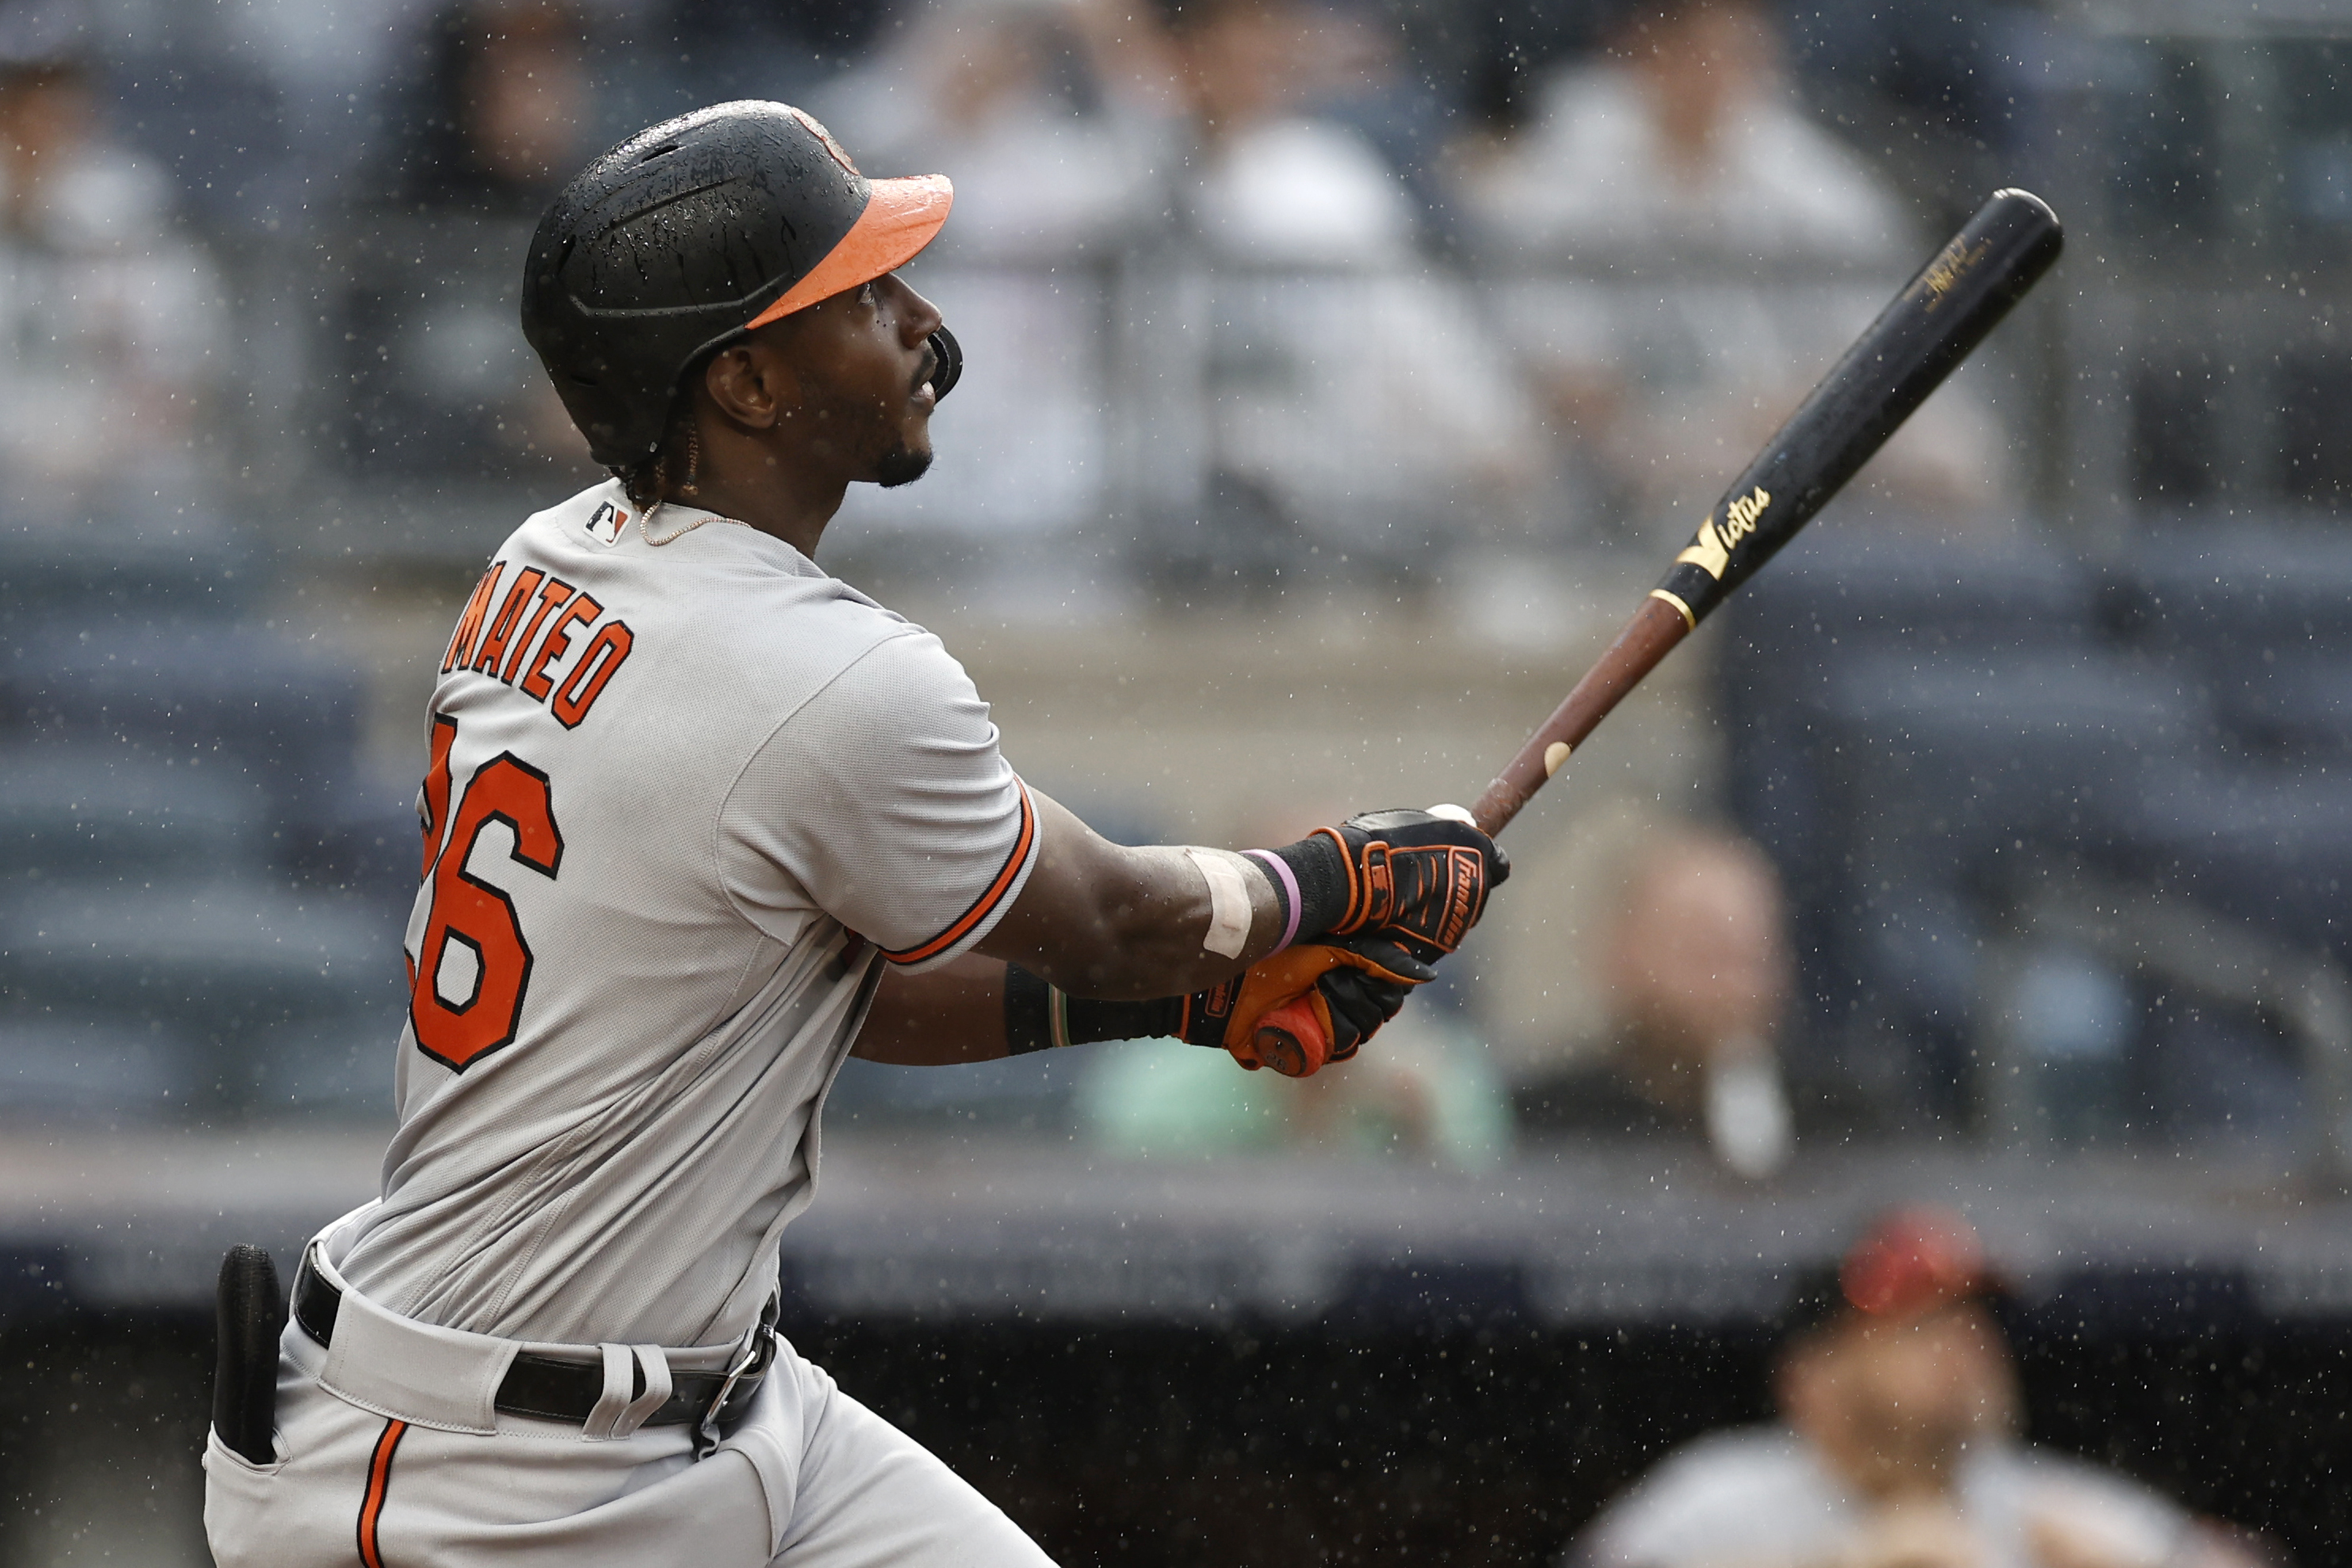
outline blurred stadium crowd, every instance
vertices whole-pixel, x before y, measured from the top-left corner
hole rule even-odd
[[[2304,428],[2342,361],[2219,267],[2252,257],[2323,291],[2347,206],[2329,45],[2260,50],[2280,102],[2261,125],[2210,124],[2249,49],[2113,35],[2072,14],[2008,5],[1941,19],[1849,3],[1789,14],[1758,0],[1382,8],[1366,0],[948,0],[923,5],[476,0],[176,9],[26,0],[0,12],[0,445],[22,750],[31,877],[74,888],[87,932],[42,913],[11,950],[43,1041],[122,1009],[114,977],[165,966],[159,994],[218,993],[220,1019],[333,1016],[385,926],[351,886],[393,887],[401,790],[352,759],[364,675],[264,627],[291,560],[345,559],[386,577],[468,561],[518,514],[590,476],[582,447],[514,328],[516,257],[551,191],[592,152],[656,116],[728,94],[782,95],[811,107],[877,172],[943,169],[959,183],[957,219],[918,270],[973,349],[971,381],[927,484],[859,496],[839,531],[849,564],[1021,609],[1087,601],[1077,620],[1300,606],[1350,587],[1542,649],[1590,589],[1650,569],[1952,217],[1997,180],[2039,182],[2080,218],[2069,306],[2032,316],[1906,428],[1846,509],[1870,522],[1822,545],[1718,655],[1717,716],[1730,782],[1695,777],[1699,818],[1604,800],[1549,847],[1457,1029],[1495,1046],[1370,1094],[1373,1130],[1490,1159],[1511,1127],[1699,1131],[1730,1168],[1768,1175],[1808,1118],[1828,1131],[1970,1124],[2018,1138],[2225,1134],[2303,1145],[2348,1040],[2330,1011],[2326,904],[2347,815],[2315,751],[2341,734],[2327,597],[2346,563],[2247,517],[2328,501],[2341,450]],[[2145,929],[2024,938],[2155,863],[2191,885],[2179,921],[2220,920],[2284,987],[2147,964]],[[2236,614],[2280,635],[2218,660],[2181,633],[2179,587],[2206,574],[2209,534],[2152,528],[2200,506],[2231,511]],[[249,1045],[147,1095],[228,1105],[344,1092],[296,1045],[274,1087]],[[198,983],[236,922],[304,935],[306,976]],[[112,904],[129,865],[184,865],[183,910],[149,935]],[[2094,267],[2136,235],[2168,237],[2189,259],[2160,307],[2121,299],[2161,258]],[[2260,388],[2214,373],[2200,316],[2259,359],[2262,332],[2298,340]],[[2282,168],[2252,220],[2195,178],[2223,154]],[[223,798],[204,807],[136,771],[188,765],[230,749]],[[1264,1107],[1186,1109],[1182,1138],[1265,1136]],[[2012,859],[2091,867],[2059,889],[1988,869],[2007,834]],[[240,853],[307,877],[309,905],[268,879],[223,878]],[[19,1063],[20,1097],[75,1097],[75,1071]],[[2132,149],[2088,179],[2066,136]],[[2296,637],[2263,595],[2310,597]]]
[[[1683,1145],[1743,1191],[1819,1146],[1952,1137],[1993,1149],[2152,1148],[2338,1188],[2352,1174],[2352,936],[2340,914],[2352,863],[2352,552],[2333,516],[2352,473],[2339,413],[2352,385],[2352,16],[2249,27],[2234,5],[1897,6],[1869,0],[903,0],[12,1],[0,11],[0,1124],[189,1124],[383,1115],[414,847],[412,737],[377,721],[487,549],[525,514],[596,477],[514,322],[520,257],[545,201],[588,156],[655,119],[724,97],[781,97],[824,119],[870,173],[949,172],[956,216],[909,276],[944,307],[971,359],[923,484],[852,497],[835,564],[950,615],[1028,624],[1066,666],[1174,623],[1354,625],[1362,683],[1410,664],[1465,685],[1502,654],[1568,672],[1816,376],[1948,228],[1997,184],[2041,190],[2071,222],[2062,272],[1705,643],[1667,761],[1516,832],[1519,873],[1445,991],[1339,1077],[1280,1085],[1159,1045],[923,1081],[855,1063],[835,1101],[844,1120],[1053,1124],[1111,1151],[1396,1151],[1474,1172],[1547,1139]],[[1580,1562],[1721,1561],[1695,1521],[1801,1510],[1806,1486],[1969,1500],[1871,1517],[1891,1562],[1972,1562],[1953,1541],[2032,1531],[2012,1372],[1967,1283],[1917,1284],[1976,1242],[1931,1228],[1905,1241],[1894,1326],[1838,1309],[1789,1330],[1775,1385],[1788,1423],[1671,1465],[1581,1541]],[[2082,1503],[2030,1559],[2052,1565],[2237,1560],[2174,1556],[2181,1516],[2085,1471],[2052,1483]],[[1148,800],[1118,797],[1098,825],[1158,836]],[[374,594],[415,608],[376,623],[346,608]],[[1261,802],[1222,826],[1271,832]]]
[[[7,13],[14,245],[33,255],[110,258],[109,292],[77,291],[83,323],[48,337],[50,361],[16,368],[6,434],[18,503],[139,512],[164,481],[231,480],[281,499],[342,480],[419,487],[440,513],[468,480],[572,477],[582,457],[509,320],[512,252],[563,173],[631,128],[714,97],[753,92],[803,100],[878,170],[944,168],[961,191],[956,226],[921,274],[984,342],[982,396],[930,493],[874,503],[862,521],[920,533],[1066,540],[1118,521],[1115,574],[1145,582],[1265,588],[1286,570],[1425,575],[1462,554],[1676,534],[1685,508],[1769,427],[1989,172],[2032,163],[2034,108],[2076,86],[2026,65],[2053,25],[2025,9],[1996,9],[1931,40],[1851,4],[1813,12],[1795,33],[1764,4],[1654,7],[1588,0],[1487,16],[1481,7],[1003,1],[772,7],[718,0],[478,0],[437,9],[396,0],[194,12],[28,0]],[[1948,398],[1876,475],[1901,503],[1949,515],[1993,514],[2018,498],[2008,439],[1981,396]],[[1803,105],[1797,72],[1844,80],[1865,60],[1876,120],[1913,126],[1895,170]],[[101,417],[37,377],[100,350],[139,396]],[[1971,162],[1957,182],[1922,164],[1949,144]],[[43,440],[64,421],[104,439]]]
[[[369,751],[372,653],[304,596],[443,590],[522,513],[593,476],[513,320],[518,256],[551,191],[592,152],[657,116],[728,94],[784,95],[817,111],[874,171],[945,170],[960,189],[955,222],[915,270],[971,346],[971,369],[925,484],[853,497],[836,569],[1102,643],[1157,620],[1307,617],[1352,593],[1454,646],[1466,682],[1494,649],[1552,658],[1656,562],[1943,228],[1998,182],[2038,184],[2075,221],[2074,259],[2056,287],[1906,427],[1821,534],[1728,619],[1681,761],[1632,790],[1588,789],[1550,841],[1522,834],[1523,877],[1454,998],[1344,1106],[1274,1112],[1220,1083],[1123,1100],[1118,1082],[1009,1084],[1130,1144],[1363,1136],[1491,1162],[1519,1132],[1691,1134],[1731,1169],[1767,1176],[1806,1137],[1941,1127],[2015,1142],[2215,1142],[2332,1168],[2352,1076],[2332,902],[2352,854],[2352,817],[2329,769],[2346,742],[2344,549],[2314,533],[2352,464],[2315,412],[2349,371],[2329,316],[2352,204],[2342,46],[2317,35],[2249,41],[2177,6],[2158,29],[2107,12],[1583,0],[1497,8],[1349,0],[845,0],[782,8],[728,0],[368,0],[182,10],[100,0],[24,0],[0,10],[0,465],[23,818],[11,985],[20,1103],[373,1104],[374,1077],[332,1046],[396,998],[363,980],[402,902],[408,736]],[[166,784],[217,757],[208,805]],[[2217,165],[2268,171],[2225,201]]]

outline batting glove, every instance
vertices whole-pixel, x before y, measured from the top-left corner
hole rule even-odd
[[[1297,885],[1298,926],[1294,941],[1306,942],[1323,936],[1365,936],[1393,944],[1427,965],[1453,952],[1482,916],[1488,893],[1509,877],[1509,860],[1491,838],[1463,820],[1426,810],[1391,810],[1353,815],[1335,828],[1321,828],[1297,842],[1268,852],[1288,868]]]
[[[1271,956],[1234,979],[1186,998],[1177,1035],[1193,1044],[1223,1048],[1252,1071],[1263,1065],[1256,1044],[1257,1028],[1267,1013],[1303,997],[1307,999],[1328,1044],[1328,1054],[1307,1066],[1307,1071],[1352,1057],[1362,1043],[1398,1013],[1410,991],[1435,977],[1433,967],[1399,946],[1375,937],[1293,946]]]

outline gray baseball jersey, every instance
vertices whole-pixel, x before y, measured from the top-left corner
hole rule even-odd
[[[449,642],[431,710],[431,765],[420,801],[423,880],[406,934],[413,1004],[397,1058],[398,1131],[387,1154],[382,1199],[341,1261],[343,1278],[381,1306],[426,1323],[531,1342],[712,1344],[743,1334],[772,1287],[780,1231],[814,1197],[821,1100],[852,1043],[884,967],[940,964],[980,941],[1017,895],[1037,853],[1034,812],[972,683],[935,637],[828,576],[780,539],[675,504],[644,520],[614,481],[532,517],[497,554]]]

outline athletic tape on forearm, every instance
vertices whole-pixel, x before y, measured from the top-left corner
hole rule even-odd
[[[1174,1034],[1181,1026],[1184,998],[1154,998],[1141,1001],[1110,1001],[1070,998],[1037,975],[1008,964],[1004,991],[1004,1018],[1008,1056],[1024,1054],[1067,1045],[1161,1037]]]
[[[1183,852],[1203,876],[1209,892],[1211,916],[1201,946],[1207,952],[1228,959],[1240,957],[1247,946],[1252,923],[1252,907],[1247,885],[1234,854],[1187,846]]]

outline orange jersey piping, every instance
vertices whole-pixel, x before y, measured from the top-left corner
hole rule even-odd
[[[1025,784],[1017,779],[1022,821],[1014,847],[989,889],[942,933],[916,947],[900,951],[883,950],[885,958],[895,964],[912,966],[953,947],[991,915],[1010,892],[1029,858],[1036,838],[1035,815]]]

